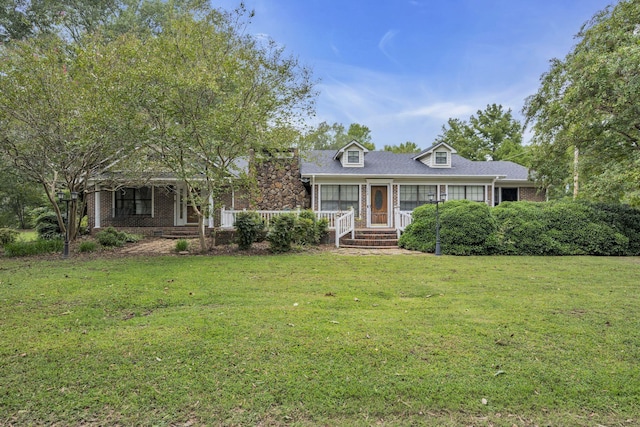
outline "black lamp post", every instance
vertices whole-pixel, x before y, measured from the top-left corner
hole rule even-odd
[[[58,192],[57,195],[60,202],[65,202],[66,204],[65,237],[63,253],[63,258],[69,258],[69,203],[71,202],[75,203],[78,198],[78,192],[70,192],[70,198],[65,198],[65,192]]]
[[[435,200],[436,195],[433,193],[429,193],[429,203],[436,204],[436,240],[435,255],[440,257],[441,253],[440,234],[439,209],[439,204],[444,202],[446,198],[446,194],[441,194],[441,200]]]

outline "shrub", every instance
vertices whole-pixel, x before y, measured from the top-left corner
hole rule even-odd
[[[63,241],[59,239],[54,240],[48,239],[41,239],[31,242],[16,242],[5,245],[5,255],[11,257],[16,257],[27,256],[50,253],[61,252],[64,245]]]
[[[328,220],[324,218],[318,221],[315,213],[310,210],[305,210],[300,212],[295,222],[293,233],[293,243],[301,245],[315,245],[319,244],[321,240],[328,232]]]
[[[96,234],[96,239],[102,246],[109,247],[120,247],[127,243],[134,243],[140,240],[142,238],[137,235],[119,231],[112,227],[109,227],[101,231]]]
[[[188,250],[188,248],[189,244],[187,240],[183,239],[178,239],[180,240],[176,241],[175,247],[175,251],[178,252],[184,252]]]
[[[64,237],[62,231],[59,226],[57,217],[56,213],[50,210],[42,210],[38,215],[35,220],[36,225],[35,229],[40,239],[50,240],[55,239],[60,239]]]
[[[557,244],[559,249],[557,255],[617,255],[626,253],[629,239],[617,232],[603,221],[601,215],[587,204],[568,200],[563,200],[555,202],[549,202],[544,205],[544,213],[547,220],[549,229],[548,234]]]
[[[94,252],[97,248],[97,243],[93,241],[84,241],[80,243],[78,247],[78,251],[81,253],[87,253]]]
[[[526,202],[504,202],[490,210],[497,223],[497,230],[494,236],[494,253],[509,255],[541,255],[554,254],[559,252],[558,244],[548,234],[549,227],[544,215],[543,207],[544,203]]]
[[[12,243],[16,241],[19,234],[17,230],[9,228],[0,228],[0,246],[4,246],[7,244]]]
[[[293,238],[293,231],[296,220],[295,214],[281,214],[271,220],[271,228],[267,236],[267,239],[270,244],[270,250],[275,253],[290,252]]]
[[[496,230],[496,223],[490,212],[489,208],[486,204],[464,200],[447,202],[439,206],[441,250],[443,254],[458,255],[480,255],[492,252],[494,244],[494,234]],[[413,221],[405,230],[399,241],[399,245],[404,248],[426,252],[434,252],[436,240],[436,205],[427,204],[416,208],[413,212]]]
[[[412,223],[408,225],[399,240],[398,245],[403,248],[424,252],[434,252],[436,239],[435,232],[435,226],[436,222],[435,215],[435,205],[427,205],[420,206],[413,210],[412,217]]]
[[[496,231],[496,223],[487,204],[464,200],[447,202],[442,205],[440,215],[441,230],[440,230],[442,253],[453,255],[481,255],[493,252],[492,236]]]
[[[264,239],[265,223],[257,212],[248,211],[246,212],[238,213],[234,226],[237,232],[237,236],[236,241],[240,250],[246,250],[250,249],[253,243]]]
[[[640,209],[634,208],[625,204],[615,204],[595,203],[590,206],[600,217],[604,223],[608,225],[614,230],[622,234],[629,239],[625,255],[637,256],[640,255]]]

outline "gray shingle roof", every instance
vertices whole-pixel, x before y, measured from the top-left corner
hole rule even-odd
[[[528,180],[528,171],[526,167],[507,161],[472,161],[452,153],[452,168],[433,168],[413,159],[416,155],[411,153],[405,154],[399,154],[383,151],[371,151],[365,155],[364,167],[343,167],[339,160],[334,160],[335,150],[315,150],[305,154],[301,160],[301,175],[305,177],[327,175],[335,176],[339,175],[352,176],[383,177],[417,176],[430,177],[444,176],[465,177],[494,177],[499,176],[503,179],[512,180]]]

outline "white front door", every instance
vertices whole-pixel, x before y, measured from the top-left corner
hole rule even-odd
[[[176,187],[174,213],[175,211],[175,219],[174,224],[177,226],[182,226],[187,224],[187,200],[188,200],[186,187],[181,185]]]

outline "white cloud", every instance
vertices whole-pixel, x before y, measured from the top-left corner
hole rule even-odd
[[[403,75],[377,72],[362,68],[334,63],[320,63],[316,68],[317,75],[322,76],[322,81],[317,88],[320,92],[317,105],[317,116],[314,124],[324,121],[331,123],[338,122],[347,126],[351,123],[357,123],[368,126],[372,132],[373,141],[380,150],[385,144],[399,144],[409,140],[424,148],[431,145],[449,118],[458,118],[465,120],[491,103],[502,104],[505,109],[511,109],[515,117],[520,119],[520,113],[525,97],[533,92],[531,86],[523,84],[508,86],[498,92],[479,89],[470,89],[463,92],[453,90],[419,75]]]
[[[394,38],[399,32],[395,30],[388,30],[384,35],[378,43],[378,47],[383,54],[392,62],[397,64],[397,60],[388,52],[388,49],[392,43]]]

